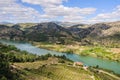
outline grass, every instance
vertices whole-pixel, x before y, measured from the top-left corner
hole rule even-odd
[[[113,48],[109,48],[101,46],[81,46],[76,44],[72,45],[68,45],[56,44],[42,43],[37,42],[33,42],[33,46],[34,45],[40,48],[44,48],[50,50],[61,52],[69,53],[73,53],[85,56],[99,57],[99,58],[111,60],[120,62],[118,61],[120,61],[120,52],[113,50]],[[119,49],[117,48],[116,48],[117,50]]]
[[[14,63],[13,65],[17,67],[17,69],[21,70],[21,72],[22,70],[24,74],[21,75],[26,79],[24,80],[113,80],[111,79],[115,80],[117,79],[114,79],[114,78],[106,74],[102,73],[101,74],[97,72],[93,71],[95,70],[90,70],[88,69],[87,71],[83,69],[83,68],[79,66],[80,67],[74,67],[72,64],[74,63],[65,60],[64,59],[65,63],[59,63],[59,60],[61,59],[56,58],[58,59],[55,64],[51,64],[51,61],[53,61],[57,59],[54,57],[52,57],[50,61],[50,59],[42,61],[31,62],[19,63]]]
[[[70,53],[74,53],[78,54],[83,50],[87,48],[88,47],[83,46],[75,45],[77,44],[73,45],[69,45],[57,44],[41,43],[42,42],[33,42],[32,44],[36,46],[36,47],[43,48],[50,50],[61,52]]]
[[[33,80],[31,79],[38,80],[57,80],[55,79],[60,80],[81,80],[79,79],[86,80],[92,80],[90,76],[91,76],[90,72],[88,72],[84,70],[81,68],[76,68],[72,66],[67,66],[69,65],[67,64],[72,62],[65,61],[65,62],[64,64],[58,63],[57,64],[45,65],[46,64],[50,63],[50,61],[48,60],[44,60],[46,61],[29,62],[23,63],[14,63],[15,66],[18,67],[25,72],[27,76],[23,76],[26,78],[28,79],[26,80]]]
[[[81,56],[82,55],[88,56],[86,55],[95,56],[100,58],[107,59],[116,61],[120,61],[120,55],[119,57],[120,54],[118,53],[119,54],[111,52],[111,50],[104,47],[91,47],[91,48],[84,50],[81,52]]]

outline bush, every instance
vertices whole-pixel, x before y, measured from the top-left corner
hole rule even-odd
[[[4,76],[2,76],[1,75],[0,80],[6,80],[8,79]]]
[[[57,62],[61,63],[65,63],[65,61],[64,60],[60,60]]]
[[[9,60],[7,56],[1,53],[0,54],[0,80],[15,80],[17,79],[18,76],[14,73],[12,72],[8,61]],[[15,79],[15,78],[16,78],[16,79]]]

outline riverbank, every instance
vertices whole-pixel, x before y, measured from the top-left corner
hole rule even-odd
[[[119,66],[120,68],[120,63],[115,61],[103,59],[93,57],[89,56],[83,56],[76,54],[63,53],[50,50],[40,48],[36,47],[29,43],[25,42],[10,41],[8,41],[0,40],[1,43],[9,45],[14,45],[18,49],[22,51],[27,51],[28,52],[37,55],[35,54],[40,55],[44,55],[48,54],[48,53],[52,55],[63,56],[63,55],[67,57],[67,59],[69,59],[75,62],[78,61],[84,63],[86,65],[90,66],[94,66],[98,65],[100,68],[105,69],[112,71],[114,71],[116,73],[120,74],[120,70]]]
[[[68,53],[73,53],[78,54],[84,56],[89,56],[96,57],[109,60],[120,62],[120,52],[116,51],[116,49],[108,48],[101,46],[81,46],[76,44],[74,45],[68,45],[56,44],[52,44],[37,42],[32,42],[33,45],[40,48],[51,50],[59,52]]]

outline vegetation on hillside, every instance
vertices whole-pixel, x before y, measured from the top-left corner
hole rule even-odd
[[[4,25],[0,25],[0,39],[15,40],[21,40],[30,41],[35,45],[38,47],[57,51],[62,52],[71,53],[75,53],[79,54],[83,56],[90,56],[117,61],[120,61],[120,52],[113,51],[115,50],[120,48],[120,22],[114,23],[99,23],[92,25],[87,25],[87,27],[83,27],[86,25],[77,25],[67,28],[60,26],[55,23],[51,22],[47,22],[49,23],[31,24],[33,23],[19,24],[10,26]],[[39,56],[34,54],[31,54],[25,51],[21,51],[15,47],[10,45],[4,45],[0,43],[0,80],[29,80],[33,79],[37,80],[41,79],[46,80],[57,80],[55,79],[62,80],[66,80],[81,79],[81,78],[86,80],[87,79],[92,80],[93,78],[97,80],[105,80],[109,79],[111,80],[115,80],[114,78],[109,76],[108,74],[102,73],[101,74],[97,71],[91,70],[86,71],[81,67],[77,68],[72,66],[72,62],[69,60],[64,56],[57,56],[48,54],[43,56]],[[116,48],[112,51],[112,48]]]
[[[21,51],[14,47],[15,46],[8,45],[4,45],[0,43],[0,80],[34,80],[41,80],[39,79],[46,80],[66,80],[67,79],[71,80],[75,79],[77,80],[81,80],[81,78],[85,80],[87,79],[91,80],[95,79],[96,80],[101,80],[112,79],[116,80],[115,78],[106,74],[102,73],[102,75],[101,75],[97,73],[93,71],[95,70],[89,70],[88,68],[87,72],[82,66],[77,67],[73,66],[73,62],[72,62],[65,57],[64,55],[62,56],[51,55],[49,54],[42,56],[40,56],[28,53],[24,51]]]
[[[63,27],[56,23],[52,22],[46,22],[42,23],[23,23],[17,24],[10,26],[4,25],[0,25],[0,39],[17,40],[33,41],[42,42],[56,43],[61,44],[69,44],[79,42],[79,44],[84,45],[93,45],[91,46],[98,45],[103,45],[107,47],[117,48],[120,47],[120,40],[119,42],[120,36],[120,22],[103,23],[99,23],[91,25],[83,24],[74,25],[67,28]]]
[[[99,68],[98,70],[93,68],[91,68],[91,67],[86,70],[81,66],[74,66],[71,64],[73,63],[65,60],[64,59],[64,63],[60,63],[59,60],[61,59],[55,59],[57,58],[53,57],[49,59],[48,60],[35,62],[31,63],[32,62],[24,63],[14,63],[14,64],[16,67],[19,66],[21,70],[22,69],[26,74],[27,75],[23,77],[26,78],[28,80],[34,79],[37,80],[41,80],[39,79],[46,80],[75,80],[73,79],[78,80],[109,80],[107,79],[112,80],[119,80],[115,78],[117,77],[113,77],[107,74],[102,72],[103,73],[99,72]],[[52,62],[55,61],[55,63]],[[117,78],[119,78],[118,76]],[[36,66],[33,66],[34,65]]]
[[[107,48],[103,47],[92,47],[90,48],[89,48],[85,50],[83,50],[80,54],[84,56],[88,56],[88,55],[101,58],[110,60],[119,61],[120,61],[120,54],[119,53],[115,53],[111,52],[111,50]]]
[[[11,45],[4,45],[0,43],[0,80],[21,80],[21,78],[22,78],[19,74],[22,72],[16,69],[13,69],[13,66],[10,65],[15,62],[20,62],[18,63],[23,62],[32,62],[40,60],[46,60],[50,57],[51,57],[53,56],[49,54],[43,55],[45,56],[40,56],[33,54],[28,53],[25,51],[21,51],[19,50],[15,47]],[[67,60],[65,56],[55,56],[54,54],[54,56],[62,59],[66,59]]]
[[[37,42],[33,42],[33,46],[34,45],[38,47],[43,48],[50,50],[58,51],[58,52],[73,53],[78,54],[84,56],[90,56],[97,57],[110,60],[116,61],[120,61],[120,54],[113,51],[112,52],[112,48],[108,48],[103,46],[90,46],[92,45],[86,46],[81,46],[76,44],[70,45],[55,44],[41,43]]]

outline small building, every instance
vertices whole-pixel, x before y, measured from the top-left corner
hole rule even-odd
[[[83,66],[83,63],[81,62],[75,62],[74,61],[73,66]]]
[[[88,66],[83,66],[83,69],[87,71],[88,70]]]

